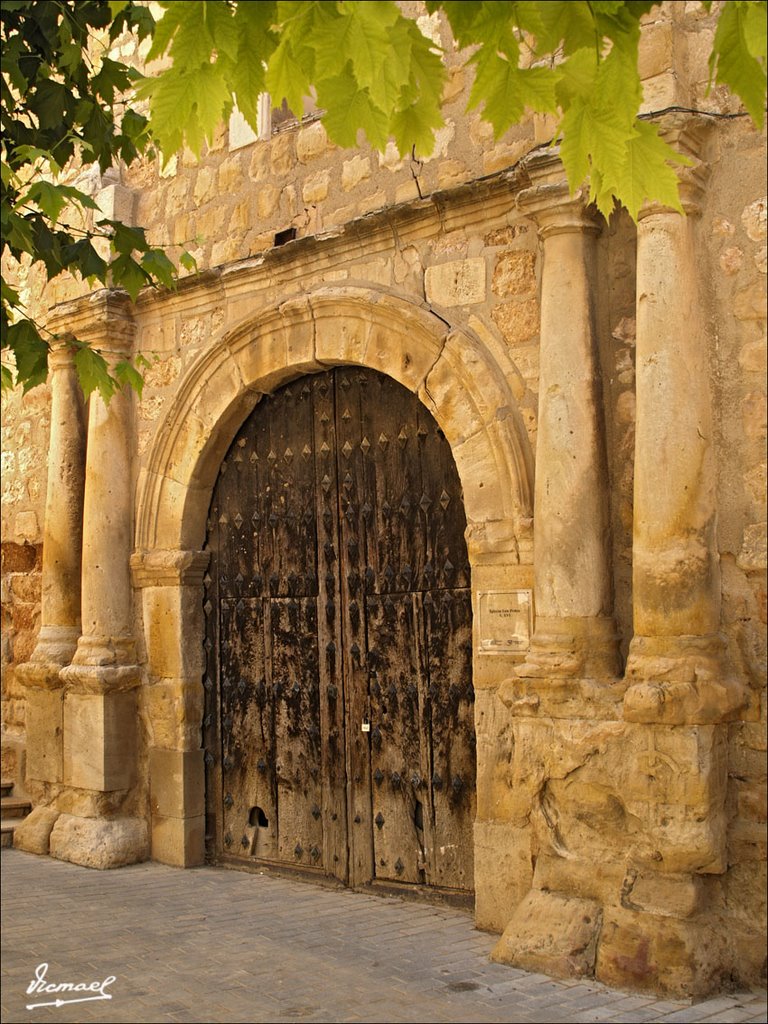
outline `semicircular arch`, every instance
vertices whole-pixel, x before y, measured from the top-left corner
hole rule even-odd
[[[136,550],[146,553],[156,550],[196,550],[202,546],[211,492],[223,458],[237,430],[262,396],[298,376],[345,364],[365,366],[387,374],[416,394],[433,414],[452,448],[463,489],[470,551],[488,548],[503,552],[517,551],[522,537],[530,538],[532,507],[532,454],[517,403],[522,378],[500,345],[492,350],[475,332],[449,324],[426,306],[389,293],[361,287],[322,287],[306,295],[263,309],[226,331],[190,366],[155,434],[137,493]]]

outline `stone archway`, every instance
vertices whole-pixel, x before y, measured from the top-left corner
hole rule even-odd
[[[515,399],[516,370],[506,356],[491,352],[476,334],[451,326],[428,309],[387,293],[361,288],[325,288],[250,316],[215,342],[190,368],[159,428],[138,485],[136,547],[132,562],[135,584],[143,590],[142,604],[147,655],[152,856],[179,866],[202,862],[204,841],[203,754],[199,746],[203,711],[203,580],[207,555],[202,552],[211,493],[222,459],[235,434],[262,395],[299,376],[346,364],[367,367],[389,375],[418,396],[432,413],[450,444],[463,488],[474,604],[482,588],[500,583],[501,570],[531,562],[532,458]],[[476,686],[494,678],[475,656],[473,670]]]

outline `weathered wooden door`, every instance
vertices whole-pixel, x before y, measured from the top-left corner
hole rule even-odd
[[[389,378],[368,370],[342,368],[301,379],[263,399],[240,430],[224,460],[211,505],[207,537],[212,559],[206,579],[205,732],[209,844],[215,857],[296,866],[329,874],[355,886],[379,879],[470,891],[473,884],[472,824],[475,812],[475,747],[471,666],[471,607],[462,492],[450,448],[429,412],[411,393]]]

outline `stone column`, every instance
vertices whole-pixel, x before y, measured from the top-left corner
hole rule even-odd
[[[517,673],[520,678],[587,680],[615,678],[619,668],[617,638],[612,613],[611,541],[605,433],[594,312],[595,239],[600,229],[581,190],[571,198],[558,157],[547,156],[533,162],[529,169],[533,184],[518,197],[518,207],[536,221],[543,246],[543,268],[541,284],[540,391],[534,503],[534,563],[536,619],[530,654]]]
[[[51,421],[49,445],[46,506],[43,545],[41,627],[37,643],[29,662],[16,670],[26,684],[26,779],[33,782],[61,783],[63,775],[63,695],[60,669],[71,662],[80,632],[80,584],[82,541],[82,520],[86,441],[85,407],[73,360],[74,351],[64,340],[53,345],[49,358],[51,401]],[[48,326],[54,332],[65,325],[54,317]],[[39,805],[32,817],[42,810]]]
[[[83,525],[82,630],[72,664],[60,673],[67,686],[64,703],[63,781],[70,794],[59,803],[76,811],[60,815],[51,835],[50,854],[94,867],[111,867],[145,858],[147,850],[147,828],[144,819],[126,816],[123,809],[136,776],[136,688],[141,680],[135,652],[130,571],[132,504],[131,450],[133,435],[132,394],[125,390],[114,395],[107,405],[96,392],[90,398]],[[112,367],[130,353],[134,327],[127,296],[106,291],[93,294],[76,305],[73,332],[99,349]]]
[[[736,683],[722,680],[722,641],[720,637],[720,578],[716,531],[716,488],[710,384],[711,368],[698,282],[699,264],[696,248],[697,218],[703,193],[701,168],[695,156],[700,142],[689,128],[683,127],[666,134],[670,141],[695,161],[680,189],[685,214],[655,204],[644,207],[639,216],[637,246],[636,438],[634,480],[633,573],[634,634],[626,670],[631,685],[624,701],[624,718],[637,721],[700,724],[722,720],[742,704],[745,696]]]

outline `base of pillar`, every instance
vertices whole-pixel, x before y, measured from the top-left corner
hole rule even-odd
[[[742,718],[749,705],[749,691],[741,681],[735,679],[715,681],[707,679],[684,682],[667,680],[638,682],[628,688],[624,697],[623,717],[626,721],[670,725],[710,725]]]
[[[51,807],[37,806],[14,828],[13,841],[13,848],[39,855],[48,855],[49,851],[51,833],[60,815],[58,811]]]
[[[594,719],[610,721],[621,720],[627,682],[620,679],[601,679],[562,677],[536,678],[519,678],[515,676],[505,680],[499,685],[498,696],[515,717],[569,719]]]
[[[520,678],[541,679],[561,678],[566,679],[582,678],[601,679],[616,678],[621,672],[621,664],[616,627],[612,619],[604,617],[566,618],[557,619],[538,617],[530,649],[524,662],[514,670]]]
[[[718,989],[727,970],[729,957],[722,934],[701,918],[684,919],[614,906],[603,906],[597,901],[534,888],[518,907],[491,955],[491,960],[558,977],[594,978],[610,986],[686,999],[705,997]]]
[[[70,663],[76,651],[81,629],[79,625],[66,626],[44,625],[40,630],[35,648],[29,662],[33,664],[44,663],[55,664],[61,667]]]
[[[137,664],[119,665],[72,663],[61,670],[61,679],[67,684],[80,693],[101,694],[131,690],[140,684],[141,670]]]
[[[100,869],[115,868],[143,861],[149,857],[149,831],[145,819],[124,817],[112,818],[83,818],[67,814],[60,814],[50,835],[50,855],[55,858],[88,867]]]

